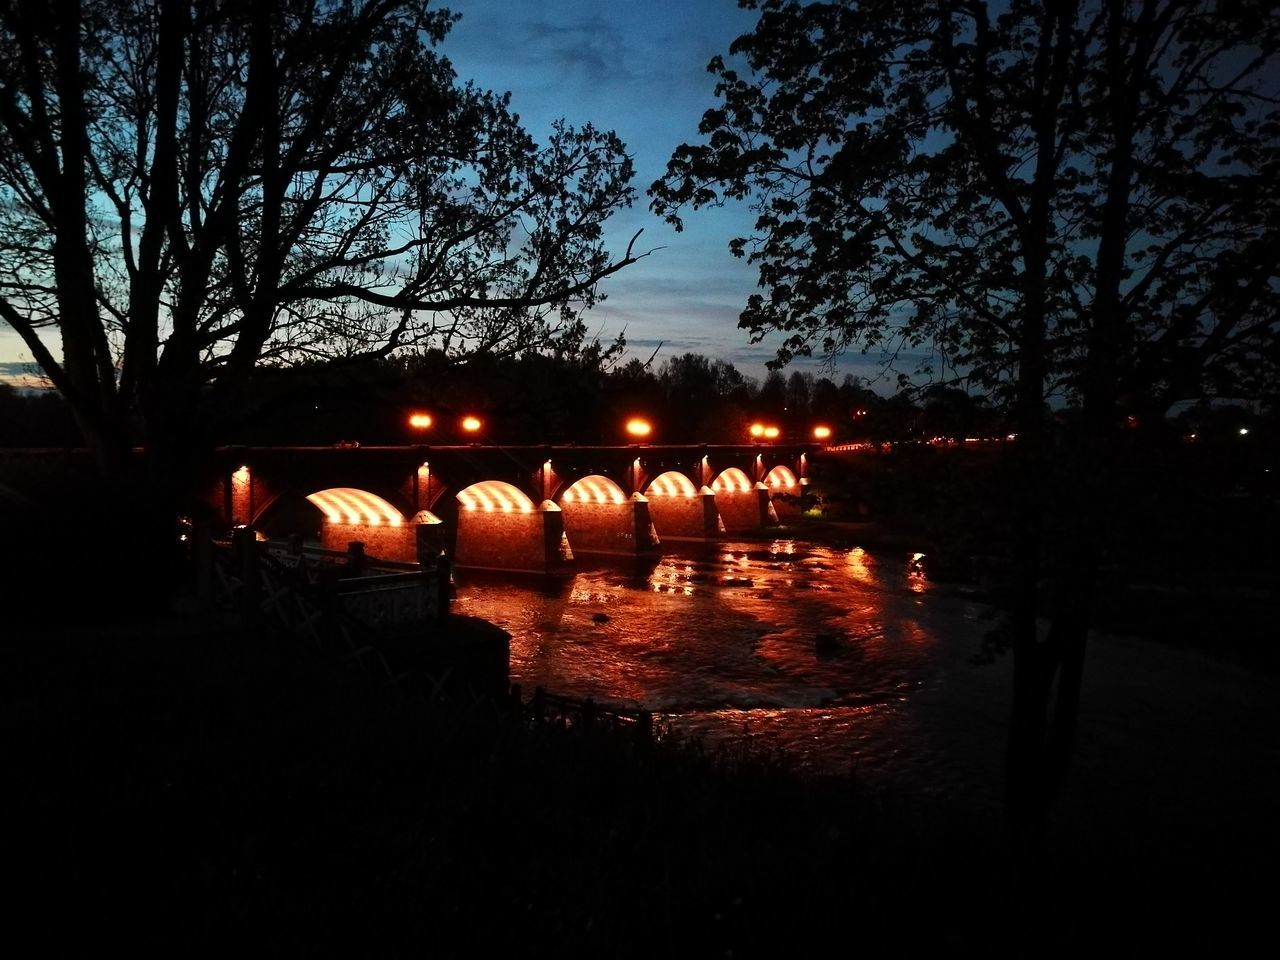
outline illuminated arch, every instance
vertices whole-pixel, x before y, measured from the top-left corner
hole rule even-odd
[[[667,471],[657,477],[650,483],[645,492],[647,497],[694,497],[697,493],[697,489],[688,477],[677,471]]]
[[[307,495],[306,499],[319,509],[327,521],[336,523],[400,526],[405,519],[397,508],[377,495],[357,488],[338,487],[326,489]]]
[[[753,483],[741,469],[736,467],[728,467],[718,475],[711,485],[714,492],[719,493],[750,492],[753,488]]]
[[[462,490],[457,494],[457,498],[464,510],[472,512],[532,513],[535,505],[526,494],[510,483],[497,480],[487,480],[472,485]]]
[[[622,489],[612,480],[602,475],[589,475],[578,480],[564,492],[561,499],[566,503],[609,503],[620,504],[625,502],[627,498]]]
[[[770,470],[764,482],[771,492],[786,492],[794,490],[798,487],[798,481],[793,471],[785,465],[779,465]]]

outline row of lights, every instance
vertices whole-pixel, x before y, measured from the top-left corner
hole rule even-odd
[[[414,412],[408,418],[408,425],[415,430],[426,430],[433,426],[434,420],[430,414],[419,412]],[[462,430],[472,434],[477,433],[484,427],[481,419],[473,415],[467,415],[460,420],[459,424]]]
[[[626,421],[624,429],[627,434],[638,441],[649,437],[652,432],[652,425],[644,418],[634,417]],[[782,434],[778,426],[754,422],[748,429],[749,436],[757,440],[775,440]],[[413,412],[408,419],[409,426],[416,430],[426,430],[433,426],[434,420],[430,414],[422,412]],[[467,415],[460,420],[459,425],[464,432],[471,434],[479,433],[484,423],[475,415]],[[831,437],[832,430],[823,424],[813,428],[813,438],[824,441]]]
[[[750,426],[748,432],[753,439],[776,440],[780,435],[780,429],[774,425],[767,425],[757,422]],[[831,436],[832,432],[828,426],[818,425],[813,428],[812,434],[815,439],[822,441],[828,440]]]

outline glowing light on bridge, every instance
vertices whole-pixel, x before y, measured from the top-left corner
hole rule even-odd
[[[764,425],[758,422],[750,425],[749,430],[749,434],[754,438],[759,438],[763,437],[766,429]]]
[[[796,476],[788,467],[780,465],[773,468],[767,476],[765,482],[768,487],[774,490],[790,490],[796,487],[798,483]]]
[[[327,522],[338,523],[400,526],[403,522],[403,516],[395,507],[380,497],[367,491],[354,488],[331,488],[310,494],[305,498],[322,511]]]
[[[470,415],[465,417],[461,421],[461,427],[465,432],[474,434],[481,430],[483,425],[482,421],[476,416]]]
[[[620,504],[626,501],[626,495],[616,483],[608,478],[600,475],[589,475],[578,480],[563,493],[564,503],[611,503]]]
[[[631,418],[626,422],[625,427],[626,432],[631,436],[637,439],[642,439],[648,437],[651,432],[651,424],[646,420],[642,418]]]
[[[512,484],[496,480],[489,480],[472,485],[459,492],[456,497],[464,509],[471,512],[532,513],[535,505],[528,496]]]
[[[775,426],[768,426],[764,428],[764,438],[769,440],[776,439],[780,436],[780,429]]]
[[[828,426],[820,425],[813,428],[813,436],[818,440],[826,440],[830,438],[832,431]]]
[[[714,492],[719,493],[747,492],[753,489],[753,484],[746,474],[740,469],[736,467],[728,467],[713,481],[712,488]]]
[[[668,471],[655,478],[650,484],[646,491],[646,495],[650,497],[685,497],[690,498],[697,495],[697,489],[688,477],[677,471]]]
[[[429,429],[433,423],[433,419],[430,414],[423,412],[413,412],[408,418],[408,423],[411,428],[418,430],[422,430]]]

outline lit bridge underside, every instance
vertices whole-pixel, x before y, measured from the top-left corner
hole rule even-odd
[[[409,447],[224,448],[220,453],[224,471],[213,495],[229,523],[251,523],[273,538],[288,533],[285,518],[298,516],[297,503],[307,510],[326,547],[361,541],[368,555],[408,561],[446,550],[460,567],[545,571],[566,565],[577,555],[639,556],[657,551],[663,541],[704,541],[768,526],[797,501],[806,484],[809,457],[819,449],[811,445],[564,447],[413,446]]]

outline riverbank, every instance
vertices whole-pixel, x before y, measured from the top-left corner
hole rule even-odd
[[[1280,621],[1280,553],[1266,546],[1280,536],[1280,508],[1271,469],[1261,461],[1248,467],[1205,451],[1177,449],[1136,454],[1119,469],[1115,496],[1100,524],[1104,555],[1094,610],[1094,628],[1101,634],[1139,637],[1175,648],[1197,651],[1280,676],[1280,646],[1274,643],[1275,624]],[[1003,603],[1013,559],[1012,505],[1017,494],[1009,458],[1002,452],[923,447],[893,453],[823,460],[811,488],[819,509],[812,515],[789,517],[777,531],[784,535],[844,547],[860,546],[903,554],[922,553],[921,570],[942,590],[998,605]]]

